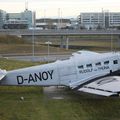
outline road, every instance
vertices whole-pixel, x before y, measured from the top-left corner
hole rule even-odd
[[[15,60],[28,61],[30,61],[39,62],[37,61],[42,62],[49,62],[47,61],[52,62],[53,61],[66,59],[70,57],[70,55],[50,55],[48,56],[12,56],[6,57],[4,58]]]
[[[74,30],[70,30],[66,29],[68,30],[61,29],[63,30],[58,29],[60,30],[56,30],[52,29],[54,30],[50,29],[52,30],[34,30],[34,35],[37,36],[61,36],[70,35],[68,36],[73,35],[71,36],[76,35],[74,36],[79,35],[112,35],[110,34],[115,35],[120,35],[120,30],[78,30],[80,29]],[[7,29],[9,30],[5,29],[7,30],[3,29],[1,29],[0,32],[0,34],[7,34],[11,35],[24,36],[29,36],[33,35],[33,30],[23,29],[24,30],[18,29],[16,30],[12,29],[14,30]]]

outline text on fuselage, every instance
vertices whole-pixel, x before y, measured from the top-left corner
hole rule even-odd
[[[24,84],[25,82],[29,84],[32,82],[33,83],[41,81],[44,81],[53,79],[53,74],[54,70],[49,70],[51,71],[46,71],[35,73],[30,73],[27,77],[25,76],[19,75],[17,76],[17,80],[18,84]]]
[[[95,71],[98,71],[105,70],[109,69],[109,66],[101,66],[103,67],[99,67],[94,69],[92,68],[80,70],[79,71],[80,74],[87,73]]]

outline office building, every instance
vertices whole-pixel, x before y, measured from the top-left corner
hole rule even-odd
[[[19,13],[8,13],[2,10],[0,10],[0,29],[4,28],[7,29],[24,29],[28,28],[33,27],[33,24],[35,24],[35,18],[36,20],[35,12],[33,12],[27,9],[24,10],[26,11]]]
[[[42,19],[37,19],[36,22],[36,26],[37,28],[48,29],[66,29],[69,25],[70,27],[70,19],[58,19],[44,18],[40,18]]]
[[[0,10],[0,29],[2,29],[4,22],[6,18],[6,12],[2,10]]]
[[[120,12],[115,12],[104,11],[100,12],[96,12],[86,13],[81,13],[79,18],[79,22],[80,26],[88,29],[96,29],[105,28],[103,29],[108,28],[112,28],[120,26]]]
[[[26,20],[20,20],[14,19],[10,19],[6,21],[5,20],[3,27],[5,29],[27,29],[28,27],[28,21]]]
[[[120,26],[120,12],[111,12],[113,13],[109,13],[109,27],[116,27]]]

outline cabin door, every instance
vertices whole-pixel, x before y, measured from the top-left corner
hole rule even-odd
[[[77,80],[77,72],[74,65],[68,65],[64,66],[59,66],[58,70],[59,70],[60,84],[63,85],[68,85],[72,82],[78,81]]]

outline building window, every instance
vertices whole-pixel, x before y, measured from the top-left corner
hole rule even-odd
[[[92,64],[87,64],[86,67],[92,67]]]
[[[94,65],[98,66],[101,66],[101,62],[99,62]]]
[[[107,65],[109,64],[109,61],[105,61],[104,64]]]
[[[78,66],[79,69],[83,69],[84,68],[83,65]]]
[[[118,60],[114,60],[113,62],[114,64],[118,64]]]

